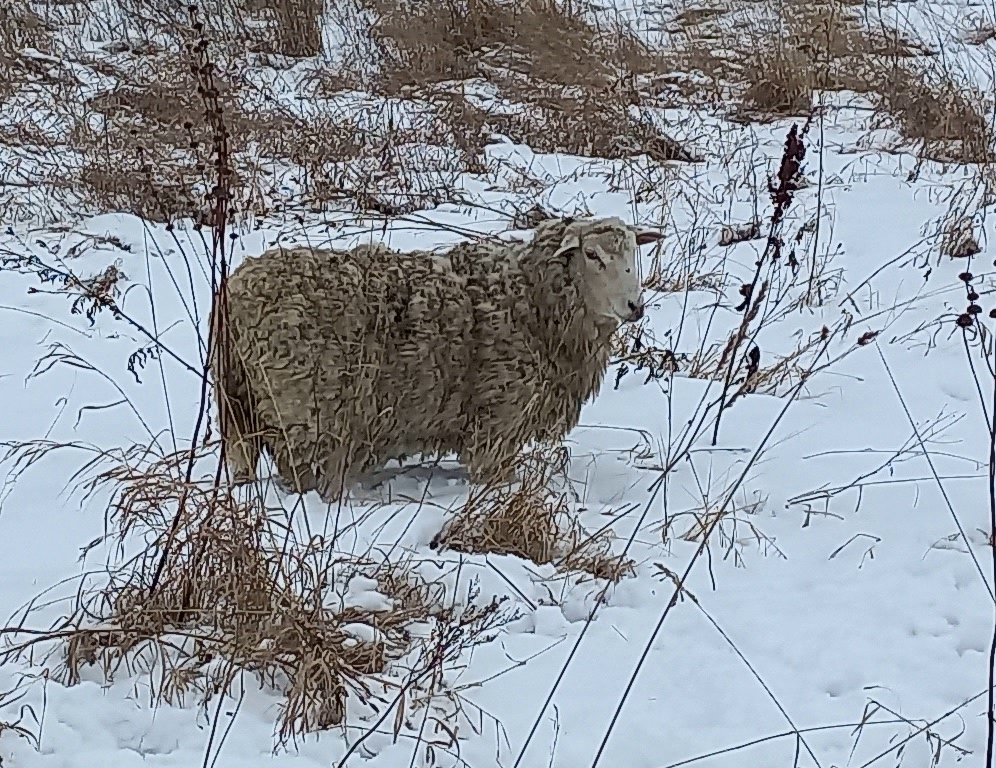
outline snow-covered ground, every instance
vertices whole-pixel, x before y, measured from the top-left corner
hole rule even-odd
[[[993,306],[984,209],[979,209],[981,255],[959,261],[939,255],[939,222],[967,199],[985,198],[980,170],[916,166],[912,156],[868,150],[866,112],[845,105],[826,110],[807,133],[806,180],[789,211],[786,241],[802,228],[801,270],[810,268],[806,248],[827,259],[827,296],[777,318],[758,338],[766,367],[827,326],[835,335],[817,365],[832,361],[791,398],[793,379],[777,393],[744,395],[723,417],[717,445],[708,429],[688,448],[686,435],[721,385],[681,375],[647,382],[639,371],[615,381],[615,369],[569,441],[579,520],[592,531],[608,523],[637,566],[586,622],[605,583],[577,579],[511,556],[468,556],[429,547],[467,488],[400,477],[378,492],[429,498],[430,505],[380,504],[374,520],[365,516],[373,497],[355,499],[345,513],[355,525],[344,542],[359,552],[381,542],[428,574],[435,568],[454,594],[478,579],[481,603],[502,595],[521,615],[448,672],[446,688],[463,702],[459,745],[435,751],[438,765],[574,767],[593,764],[634,768],[753,766],[979,765],[985,753],[987,664],[994,619],[992,552],[989,542],[989,426],[993,384],[973,329],[967,346],[954,320],[967,306],[961,273],[970,267],[985,323]],[[12,225],[0,238],[0,441],[50,440],[113,449],[193,435],[201,380],[170,354],[199,365],[197,328],[203,331],[210,295],[199,238],[123,215],[107,214],[61,226]],[[776,170],[790,122],[743,127],[699,116],[705,161],[668,172],[664,193],[634,203],[634,184],[609,163],[534,154],[526,147],[501,143],[488,148],[495,177],[462,179],[467,197],[481,208],[444,206],[392,222],[383,235],[394,248],[424,248],[455,241],[459,229],[502,232],[513,198],[502,174],[539,180],[544,205],[664,226],[663,260],[729,276],[722,296],[706,290],[654,296],[648,325],[680,355],[723,343],[739,321],[737,287],[750,278],[764,239],[719,247],[720,227],[771,215],[765,179]],[[0,719],[37,733],[37,744],[0,725],[0,757],[4,766],[295,766],[335,764],[381,713],[351,697],[345,726],[302,739],[294,749],[273,751],[281,693],[247,682],[244,695],[218,708],[151,706],[143,677],[121,675],[109,686],[95,669],[72,688],[51,680],[42,658],[0,666],[0,691],[24,686],[24,697],[0,709]],[[105,532],[101,496],[83,505],[71,482],[90,454],[71,448],[51,454],[4,485],[0,518],[0,612],[19,623],[26,603],[37,602],[25,626],[42,630],[60,614],[81,573],[80,550]],[[149,339],[104,312],[91,323],[38,279],[41,263],[92,277],[114,263],[125,273],[123,307],[170,349],[132,375],[127,361]],[[237,234],[231,245],[236,262],[286,240],[347,244],[379,232],[376,223],[332,228],[325,217],[295,227],[277,221]],[[395,740],[392,715],[349,761],[391,768],[428,763],[407,729]],[[686,581],[687,592],[659,623],[699,543],[682,537],[702,514],[721,509],[728,514]],[[319,530],[335,513],[308,497],[305,513]],[[677,455],[682,457],[663,479],[659,469]]]

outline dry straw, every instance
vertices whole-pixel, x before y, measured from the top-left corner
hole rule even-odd
[[[611,534],[604,530],[594,537],[586,534],[573,513],[567,494],[552,491],[556,477],[566,473],[567,452],[563,449],[537,448],[526,454],[516,466],[517,482],[507,486],[486,486],[472,490],[466,503],[436,538],[433,545],[468,553],[514,555],[539,564],[553,564],[559,569],[585,572],[616,583],[633,572],[633,562],[611,552]]]

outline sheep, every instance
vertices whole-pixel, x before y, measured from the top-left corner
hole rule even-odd
[[[349,487],[396,458],[457,454],[474,484],[514,480],[514,459],[529,442],[560,442],[578,423],[582,406],[598,393],[609,361],[609,339],[622,323],[639,321],[645,313],[637,271],[638,246],[661,239],[661,233],[628,225],[617,218],[597,219],[550,219],[540,223],[531,242],[465,242],[442,252],[396,252],[382,245],[365,245],[346,251],[305,248],[275,249],[245,261],[228,279],[212,321],[218,334],[211,360],[224,452],[234,483],[252,482],[264,446],[272,456],[281,485],[297,493],[316,490],[327,503],[338,500]]]

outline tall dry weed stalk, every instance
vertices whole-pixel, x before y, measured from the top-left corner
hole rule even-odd
[[[785,214],[792,202],[796,191],[800,188],[801,167],[806,151],[804,140],[810,125],[808,120],[801,129],[794,123],[788,134],[775,180],[768,184],[773,207],[765,249],[757,260],[754,274],[750,282],[742,284],[740,291],[742,301],[736,310],[743,313],[740,324],[721,353],[718,368],[725,371],[712,440],[713,445],[717,443],[723,411],[730,405],[729,394],[738,364],[746,366],[745,382],[758,372],[761,351],[755,346],[749,351],[745,361],[740,361],[740,351],[749,338],[751,325],[758,318],[771,286],[771,279],[762,279],[762,270],[778,269],[782,261],[784,243],[781,234]],[[788,256],[784,261],[791,261],[792,257]]]

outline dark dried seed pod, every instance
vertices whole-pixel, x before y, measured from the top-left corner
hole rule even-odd
[[[983,309],[979,305],[975,304],[970,304],[967,309],[967,313],[971,315],[977,315],[981,313]]]
[[[973,323],[973,316],[967,313],[964,313],[957,318],[956,323],[959,327],[964,328],[970,327]]]
[[[968,300],[972,302],[979,300],[979,294],[972,289],[967,295]]]
[[[996,309],[992,309],[989,313],[989,317],[993,319],[996,319]]]
[[[966,271],[961,273],[958,275],[959,279],[965,282],[970,282],[973,278],[972,273]]]

